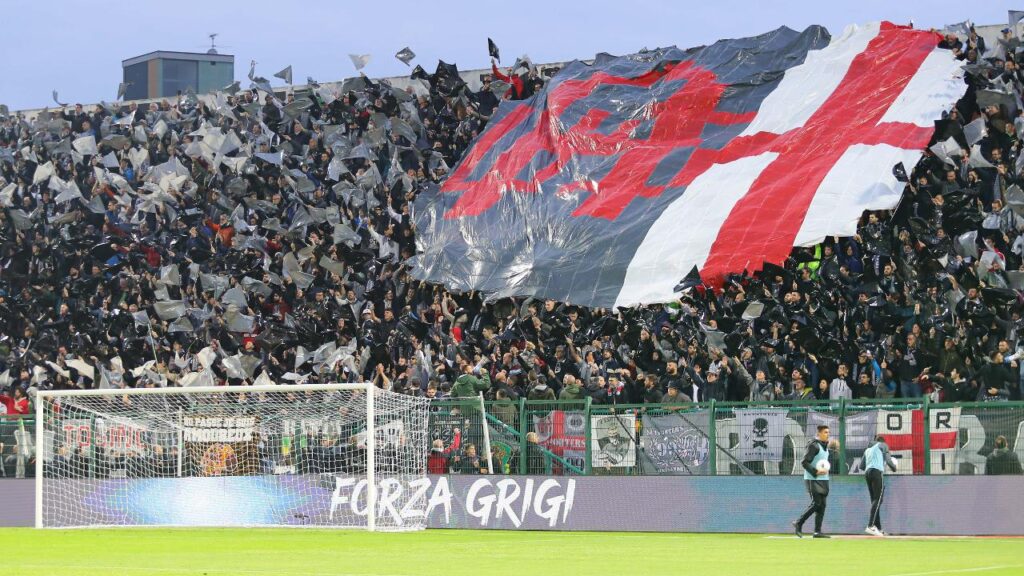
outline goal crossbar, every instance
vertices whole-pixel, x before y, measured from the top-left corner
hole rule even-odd
[[[225,394],[257,392],[277,392],[281,393],[309,391],[362,390],[368,390],[371,385],[367,383],[351,383],[331,384],[323,383],[317,384],[230,386],[205,386],[183,387],[144,388],[104,389],[92,389],[49,391],[37,391],[38,398],[56,397],[111,396],[132,395],[191,394],[221,393]]]

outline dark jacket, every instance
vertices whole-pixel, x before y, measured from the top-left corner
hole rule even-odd
[[[1018,475],[1022,474],[1022,466],[1017,455],[1008,449],[1004,448],[997,448],[986,457],[986,475]]]
[[[553,389],[545,384],[544,384],[542,389],[539,384],[531,388],[527,395],[527,400],[555,400],[556,398]]]
[[[1004,364],[986,363],[979,371],[979,376],[981,387],[985,389],[991,388],[1004,389],[1008,389],[1014,380],[1014,374],[1008,366]]]
[[[645,389],[643,395],[644,403],[650,404],[654,404],[661,403],[663,399],[663,395],[657,387],[654,387],[650,389]]]
[[[589,383],[583,390],[584,397],[589,397],[593,404],[605,404],[609,402],[608,392],[606,388],[600,387],[595,383]]]
[[[830,450],[829,457],[830,464],[834,462],[835,450],[830,449],[827,442],[822,441],[815,438],[808,443],[801,465],[806,471],[812,475],[816,475],[816,471],[812,464],[819,451],[819,446],[828,450]],[[833,473],[838,473],[838,468],[837,471]]]
[[[461,474],[468,474],[472,475],[481,473],[481,467],[486,467],[486,461],[482,459],[478,455],[471,458],[465,455],[461,455],[453,458],[450,468],[450,472]]]

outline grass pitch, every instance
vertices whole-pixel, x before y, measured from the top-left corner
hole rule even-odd
[[[798,574],[920,576],[967,574],[985,576],[1024,575],[1024,539],[970,538],[837,538],[829,540],[796,539],[786,536],[700,534],[490,531],[442,530],[392,534],[326,530],[286,529],[130,529],[65,531],[20,529],[1,529],[3,549],[0,566],[3,575],[145,576],[203,575],[332,576],[421,576],[569,574],[597,575],[668,574],[709,575],[791,575]]]

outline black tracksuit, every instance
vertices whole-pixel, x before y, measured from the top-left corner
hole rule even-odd
[[[865,473],[865,478],[868,488],[871,501],[868,526],[882,530],[881,517],[881,508],[884,491],[884,479],[883,470],[875,468],[868,468]],[[882,466],[888,466],[894,473],[897,468],[896,464],[890,455],[888,445],[884,442],[878,442],[868,449],[871,450],[877,446],[880,449],[882,457]]]

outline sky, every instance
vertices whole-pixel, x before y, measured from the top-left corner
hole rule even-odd
[[[157,50],[206,52],[209,34],[216,31],[219,53],[235,55],[235,75],[246,87],[250,59],[257,61],[257,74],[281,84],[272,74],[292,64],[296,84],[303,84],[308,75],[320,81],[335,81],[357,74],[347,54],[370,54],[373,58],[364,71],[371,77],[406,75],[411,70],[393,56],[407,45],[418,55],[414,62],[433,72],[438,58],[457,63],[462,70],[488,67],[487,37],[494,38],[507,65],[524,53],[537,63],[591,58],[595,53],[628,54],[642,49],[674,45],[683,48],[708,44],[720,39],[757,35],[784,25],[797,30],[819,23],[836,36],[848,24],[884,20],[929,29],[970,19],[979,25],[1006,22],[1008,8],[1024,9],[1024,0],[971,2],[942,0],[776,1],[561,0],[477,1],[338,0],[266,1],[174,0],[166,3],[146,0],[3,0],[3,46],[0,50],[0,102],[15,110],[54,106],[50,92],[58,90],[62,102],[92,103],[115,100],[123,60]]]

